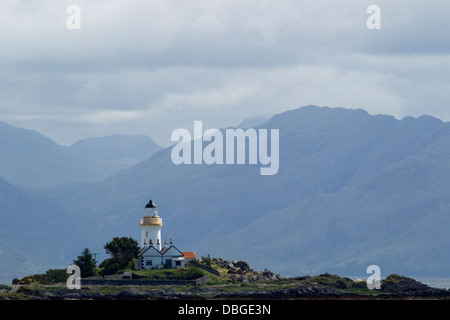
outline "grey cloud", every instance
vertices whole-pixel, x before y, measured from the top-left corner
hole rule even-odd
[[[66,144],[87,136],[117,133],[145,133],[161,142],[170,139],[170,131],[176,128],[188,126],[195,120],[204,120],[205,126],[218,127],[236,124],[248,117],[274,114],[291,108],[309,104],[365,108],[371,113],[387,113],[399,117],[409,114],[431,113],[446,120],[450,119],[445,102],[448,98],[449,44],[447,13],[450,8],[446,1],[377,1],[382,10],[382,30],[369,31],[364,25],[368,16],[365,10],[373,1],[348,0],[338,1],[199,1],[77,1],[82,10],[82,30],[70,31],[65,28],[66,8],[72,1],[51,2],[38,0],[31,5],[28,1],[4,0],[0,5],[0,41],[5,44],[0,53],[0,120],[41,131]]]

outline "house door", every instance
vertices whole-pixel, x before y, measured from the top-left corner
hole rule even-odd
[[[172,263],[172,259],[166,259],[165,262],[165,267],[167,268],[171,268]]]

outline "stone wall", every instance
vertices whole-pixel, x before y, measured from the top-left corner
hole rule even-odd
[[[192,285],[196,285],[205,283],[209,280],[208,276],[204,276],[198,279],[190,280],[156,280],[134,279],[81,279],[81,285],[95,285],[112,286],[135,285]]]

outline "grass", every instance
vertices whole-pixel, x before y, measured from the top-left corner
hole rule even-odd
[[[207,275],[214,276],[199,268],[193,267],[182,267],[184,268],[170,269],[161,269],[139,270],[125,270],[132,272],[137,275],[146,277],[150,279],[161,280],[182,280],[186,279],[187,280],[199,278],[203,276],[209,274]]]

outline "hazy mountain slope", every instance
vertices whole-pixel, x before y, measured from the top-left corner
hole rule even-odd
[[[28,274],[42,272],[49,268],[67,264],[67,256],[72,256],[83,249],[83,240],[78,238],[79,232],[72,228],[70,221],[76,219],[68,216],[65,209],[48,198],[30,195],[16,188],[0,177],[0,283],[6,282],[3,280],[22,276]]]
[[[365,265],[375,244],[381,248],[377,256],[383,262],[373,261],[399,270],[433,272],[448,259],[444,256],[432,255],[428,247],[441,242],[447,235],[441,228],[447,222],[445,197],[449,196],[446,176],[450,145],[449,124],[428,116],[398,120],[388,116],[372,116],[362,110],[308,106],[273,116],[263,127],[280,129],[280,169],[276,176],[259,176],[259,165],[173,165],[170,158],[170,149],[164,149],[149,159],[100,183],[53,190],[52,196],[63,201],[69,212],[78,212],[80,225],[86,227],[86,239],[107,238],[117,234],[125,234],[139,239],[140,232],[138,222],[146,202],[151,198],[158,204],[163,221],[163,237],[172,238],[184,250],[195,250],[199,254],[210,254],[247,259],[258,267],[272,266],[274,270],[281,272],[335,269],[341,272],[354,271],[355,262]],[[444,217],[434,213],[433,208],[442,208]],[[410,258],[396,260],[401,251]],[[374,232],[374,225],[383,232]],[[444,242],[440,249],[447,250]],[[439,202],[435,194],[441,195]]]
[[[450,216],[449,187],[444,187],[450,179],[448,162],[437,163],[426,156],[418,159],[408,159],[384,171],[366,183],[343,189],[336,193],[318,195],[295,204],[281,210],[268,213],[252,222],[249,226],[225,236],[202,240],[194,246],[200,250],[207,250],[215,254],[221,253],[225,256],[232,256],[235,248],[244,245],[252,250],[244,250],[245,257],[260,268],[266,267],[288,274],[320,273],[329,272],[344,274],[363,275],[368,265],[375,264],[380,266],[385,275],[393,272],[425,276],[448,276],[450,245]]]
[[[269,119],[265,117],[253,117],[244,120],[235,127],[240,128],[252,128],[257,127],[268,121]]]
[[[15,185],[27,188],[49,187],[67,183],[87,181],[98,181],[106,178],[122,169],[130,167],[138,161],[135,157],[142,159],[150,157],[157,148],[153,143],[139,136],[133,137],[116,136],[99,139],[90,139],[77,143],[71,148],[62,146],[50,139],[34,131],[15,127],[0,121],[0,149],[2,153],[0,160],[0,175]],[[128,146],[129,158],[120,158],[120,155],[125,156],[123,145],[125,141]],[[113,153],[114,145],[119,146],[116,153]],[[146,151],[148,156],[144,157]]]
[[[397,138],[403,136],[397,144],[393,138],[386,142],[394,152],[389,155],[396,157],[402,154],[414,153],[380,171],[369,179],[363,179],[361,183],[342,188],[334,193],[320,194],[275,212],[269,213],[256,220],[250,225],[227,236],[203,240],[195,245],[202,250],[221,252],[225,255],[232,255],[232,249],[244,243],[250,248],[245,254],[250,261],[260,267],[266,266],[290,274],[317,272],[334,272],[344,274],[364,274],[367,265],[378,264],[386,274],[397,272],[426,276],[446,276],[450,267],[450,200],[450,179],[449,126],[429,117],[416,119],[407,118],[399,123],[400,130],[414,129],[409,136],[395,130]],[[371,148],[369,155],[371,160],[381,142]],[[378,156],[387,159],[389,154],[385,151]],[[372,165],[372,161],[364,161],[364,165]],[[361,170],[355,170],[355,176],[360,174]],[[370,172],[367,167],[363,172]]]
[[[0,157],[0,176],[4,177],[14,185],[19,185],[23,187],[32,188],[50,186],[77,181],[95,181],[107,177],[108,170],[107,166],[102,166],[95,160],[91,160],[83,156],[73,153],[66,147],[60,146],[52,140],[34,131],[14,127],[0,121],[0,148],[2,151],[2,157]]]
[[[147,136],[143,135],[127,135],[115,134],[110,136],[100,137],[91,137],[78,141],[70,146],[70,150],[80,154],[84,154],[96,159],[114,161],[120,164],[122,163],[124,168],[138,163],[139,162],[147,159],[157,151],[161,150],[161,147]]]

